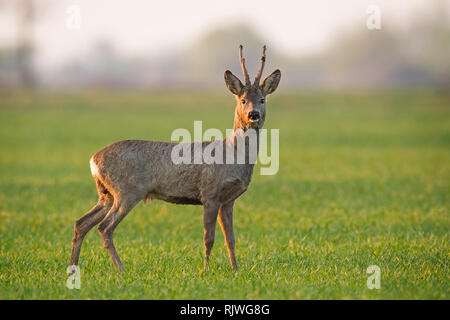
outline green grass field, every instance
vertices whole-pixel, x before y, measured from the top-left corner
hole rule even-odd
[[[218,128],[224,131],[232,126],[235,100],[224,91],[219,93],[132,93],[108,92],[86,93],[0,93],[0,298],[5,299],[398,299],[450,299],[449,214],[450,153],[450,95],[427,92],[367,93],[344,94],[330,93],[276,93],[268,99],[267,129],[280,128],[280,170],[276,176],[261,176],[257,165],[250,188],[235,204],[236,249],[240,272],[232,273],[221,232],[218,226],[209,273],[203,273],[203,241],[202,208],[198,206],[178,206],[158,201],[138,205],[115,230],[115,244],[126,270],[123,275],[116,273],[97,230],[93,229],[85,239],[80,258],[82,288],[70,291],[66,286],[66,270],[70,257],[73,223],[96,203],[97,193],[89,168],[89,160],[92,154],[111,143],[123,139],[148,139],[169,141],[174,128],[188,128],[192,133],[194,120],[203,120],[203,129]],[[368,290],[366,268],[377,264],[381,270],[381,290]]]

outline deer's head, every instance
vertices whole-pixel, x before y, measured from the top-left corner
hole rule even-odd
[[[242,44],[239,48],[239,53],[242,71],[244,75],[245,85],[229,70],[225,71],[224,77],[226,85],[230,92],[234,94],[237,100],[237,105],[235,113],[235,126],[237,125],[244,130],[250,128],[262,128],[265,119],[266,111],[266,96],[274,92],[278,86],[281,76],[281,72],[277,69],[271,74],[260,84],[260,82],[265,62],[265,52],[266,46],[263,47],[261,62],[261,66],[253,84],[250,81],[248,73],[245,66],[245,60],[242,56]]]

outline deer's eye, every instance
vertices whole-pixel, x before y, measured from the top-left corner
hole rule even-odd
[[[245,104],[246,102],[245,98],[244,100],[243,98],[241,101],[242,104]]]
[[[264,104],[265,103],[265,99],[263,97],[260,101],[261,104]]]

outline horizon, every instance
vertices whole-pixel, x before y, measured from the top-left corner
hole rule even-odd
[[[171,51],[188,48],[211,31],[241,24],[249,26],[268,42],[272,43],[273,48],[287,56],[299,56],[322,51],[342,32],[359,26],[365,29],[366,9],[369,4],[378,4],[382,12],[382,23],[398,29],[408,29],[408,20],[419,12],[425,12],[436,3],[406,0],[398,1],[394,4],[389,0],[371,1],[350,0],[343,3],[339,3],[322,0],[306,4],[285,0],[268,10],[269,1],[251,1],[243,3],[233,0],[226,3],[216,3],[212,6],[207,0],[199,0],[187,3],[177,3],[178,10],[172,10],[173,3],[167,2],[159,3],[156,11],[153,4],[147,1],[135,1],[133,6],[129,6],[129,2],[121,1],[112,3],[102,0],[93,2],[85,0],[71,1],[56,1],[39,3],[44,7],[38,11],[34,31],[34,38],[37,49],[36,57],[37,67],[50,68],[58,67],[83,55],[98,42],[106,41],[112,44],[121,54],[129,58],[158,56]],[[17,30],[17,18],[12,10],[4,10],[0,15],[0,48],[14,46]],[[80,5],[80,29],[68,29],[66,23],[69,15],[65,10],[71,5]],[[194,16],[201,8],[202,16]],[[444,0],[448,8],[450,1]],[[190,28],[179,28],[187,24]]]

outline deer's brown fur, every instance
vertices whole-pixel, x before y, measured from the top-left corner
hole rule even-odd
[[[203,205],[205,257],[205,268],[207,267],[215,236],[215,228],[217,217],[223,231],[233,269],[238,270],[235,254],[235,241],[232,218],[234,202],[240,195],[246,191],[251,180],[254,164],[247,161],[243,164],[174,164],[171,159],[172,150],[177,143],[136,140],[125,140],[113,144],[96,153],[90,160],[92,174],[96,182],[99,196],[98,204],[75,223],[72,254],[70,265],[77,265],[84,236],[93,226],[97,225],[103,239],[104,247],[108,249],[115,267],[122,270],[122,264],[113,243],[113,232],[117,226],[140,200],[158,199],[177,204],[190,204]],[[233,133],[225,139],[201,143],[203,147],[212,144],[218,144],[226,148],[236,149],[236,141],[246,130],[254,130],[258,134],[264,123],[266,113],[265,108],[265,97],[277,88],[281,75],[280,71],[276,70],[259,85],[259,79],[263,69],[265,58],[265,48],[264,46],[261,67],[253,85],[249,81],[242,54],[242,45],[240,48],[241,64],[245,79],[245,85],[227,69],[224,76],[227,87],[237,98]],[[257,120],[249,117],[256,117],[255,113],[259,114]]]

